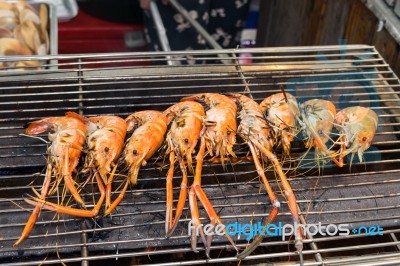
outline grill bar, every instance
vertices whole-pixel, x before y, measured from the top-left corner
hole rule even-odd
[[[365,235],[353,235],[349,236],[339,236],[323,237],[303,240],[305,244],[309,244],[328,243],[332,241],[340,241],[361,238],[365,237]],[[261,246],[286,246],[293,243],[293,241],[274,241],[272,242],[266,242],[261,244]],[[66,245],[63,247],[85,247],[104,246],[104,243],[78,243],[76,244]],[[57,248],[57,244],[53,246],[39,246],[31,249],[41,250],[46,249],[50,250]],[[381,232],[384,235],[391,235],[395,233],[399,233],[399,230],[386,230]],[[163,251],[169,253],[178,253],[183,250],[180,248],[176,248],[172,249]],[[147,251],[146,252],[138,253],[137,256],[147,256],[156,253]],[[126,243],[126,241],[120,241],[114,241],[107,243],[110,245],[116,245]],[[398,245],[399,241],[393,239],[392,242],[387,242],[387,246]],[[385,246],[385,243],[378,243],[380,244],[373,244],[366,246],[371,248],[375,247],[379,247],[381,245]],[[210,249],[217,250],[222,248],[225,246],[219,245],[213,245]],[[75,233],[78,234],[86,234],[91,233],[90,230],[82,230]],[[340,252],[342,248],[346,248],[347,247],[342,247],[340,248],[332,248],[328,251]],[[148,240],[155,241],[160,241],[164,239],[160,238],[154,238]],[[184,236],[179,237],[173,237],[174,240],[179,239],[183,240]],[[244,248],[246,244],[239,244],[238,247]],[[131,240],[129,242],[136,243],[140,240]],[[357,249],[365,245],[360,245],[355,248]],[[203,250],[202,247],[198,247],[200,251]],[[323,250],[322,252],[328,252]],[[312,254],[317,254],[316,252]]]

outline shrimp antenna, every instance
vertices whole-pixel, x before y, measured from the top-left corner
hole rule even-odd
[[[48,141],[47,141],[41,137],[35,136],[24,134],[20,134],[18,135],[28,137],[38,139],[42,141],[47,144],[52,143]]]
[[[285,102],[288,103],[288,99],[286,93],[286,92],[283,85],[281,85],[279,86],[284,96]]]

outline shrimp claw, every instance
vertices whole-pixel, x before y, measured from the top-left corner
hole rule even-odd
[[[187,189],[188,179],[186,165],[193,174],[192,155],[197,144],[202,129],[203,121],[205,114],[204,109],[201,104],[193,101],[185,101],[176,104],[168,108],[164,113],[170,125],[170,129],[167,134],[166,141],[169,155],[170,167],[167,176],[166,188],[167,192],[166,217],[165,229],[167,237],[171,236],[175,228],[182,213],[185,203],[187,195]],[[176,210],[175,213],[175,217],[173,217],[173,187],[172,183],[173,179],[175,161],[177,158],[182,174],[182,178],[180,192]],[[183,160],[186,159],[187,163]]]
[[[184,97],[181,101],[196,101],[204,104],[209,108],[206,112],[203,127],[200,136],[200,146],[199,151],[196,157],[196,167],[194,176],[194,180],[189,192],[189,202],[192,218],[195,228],[202,225],[201,224],[197,202],[197,197],[205,209],[212,225],[218,224],[222,224],[220,219],[214,208],[201,186],[201,179],[203,162],[207,149],[207,154],[220,158],[224,168],[225,157],[229,154],[232,156],[237,157],[233,151],[233,146],[236,141],[236,114],[237,108],[235,103],[227,96],[215,93],[204,93]],[[205,238],[201,232],[201,238],[206,250],[206,255],[209,256],[212,235]],[[224,228],[224,233],[226,237],[230,242],[237,252],[238,250],[233,240]],[[196,251],[197,242],[196,239],[196,234],[192,234],[192,249]]]
[[[27,135],[36,135],[52,129],[48,136],[51,144],[48,148],[49,157],[44,181],[39,199],[41,203],[33,204],[35,207],[19,239],[14,243],[14,247],[18,246],[30,233],[40,213],[42,207],[48,208],[44,201],[47,195],[53,192],[52,190],[49,191],[51,180],[54,177],[56,181],[55,188],[63,179],[65,185],[76,201],[79,206],[84,208],[85,204],[76,187],[72,177],[72,173],[75,169],[78,163],[83,147],[85,141],[86,127],[83,117],[76,113],[71,112],[67,112],[64,117],[48,117],[31,123],[26,127],[25,131]]]
[[[281,181],[285,198],[286,198],[294,223],[300,223],[299,214],[296,199],[294,194],[280,163],[275,155],[272,151],[273,144],[269,128],[266,121],[263,119],[261,106],[248,97],[240,94],[230,94],[230,96],[238,105],[240,109],[239,113],[240,123],[238,127],[238,134],[245,140],[249,147],[258,173],[259,174],[264,185],[273,207],[268,217],[267,223],[271,223],[276,217],[278,213],[280,205],[278,200],[269,183],[265,175],[264,170],[258,158],[258,154],[271,162],[275,170]],[[239,258],[244,258],[252,252],[262,241],[262,236],[257,236],[248,247],[237,256]],[[302,251],[302,244],[303,234],[300,227],[295,233],[296,243],[296,247],[298,251]]]

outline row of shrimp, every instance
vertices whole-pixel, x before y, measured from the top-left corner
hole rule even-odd
[[[24,199],[35,207],[21,237],[14,245],[18,245],[29,234],[42,208],[82,217],[92,217],[97,215],[105,198],[106,204],[105,215],[110,214],[123,198],[129,184],[136,184],[139,170],[157,151],[164,142],[169,159],[169,167],[166,180],[166,214],[165,229],[167,237],[171,236],[182,214],[187,197],[189,198],[189,205],[194,228],[201,225],[198,207],[198,200],[203,205],[212,225],[223,224],[201,185],[202,168],[204,159],[207,155],[221,162],[222,166],[229,157],[236,157],[233,147],[236,143],[236,136],[240,136],[249,148],[257,172],[265,188],[273,208],[269,214],[267,223],[271,223],[279,213],[280,203],[267,178],[261,161],[269,161],[280,179],[284,198],[287,202],[294,222],[300,223],[296,198],[274,150],[280,143],[283,148],[283,154],[288,155],[299,124],[307,137],[306,148],[314,147],[319,155],[330,158],[339,166],[343,166],[343,158],[348,154],[358,153],[359,158],[369,146],[376,131],[378,120],[377,115],[368,108],[358,106],[345,109],[337,113],[333,104],[327,101],[319,99],[308,101],[298,106],[296,99],[288,93],[278,93],[267,98],[259,104],[249,97],[241,94],[231,94],[203,93],[185,97],[178,103],[161,112],[152,110],[137,112],[124,119],[112,116],[86,118],[74,113],[67,113],[65,117],[46,118],[29,124],[26,130],[27,135],[38,134],[52,128],[55,133],[49,133],[49,138],[52,143],[48,148],[49,159],[44,183],[40,194],[36,192],[38,198]],[[96,179],[100,193],[100,198],[92,210],[87,210],[74,184],[72,173],[77,166],[79,157],[86,148],[84,169],[91,172]],[[54,175],[57,186],[63,179],[66,186],[78,204],[78,208],[58,205],[45,200]],[[120,153],[128,169],[128,177],[118,197],[111,203],[111,194],[112,182],[116,174]],[[172,183],[176,163],[178,163],[182,174],[182,178],[178,201],[174,213],[173,187]],[[337,127],[341,133],[340,142],[340,151],[336,153],[326,146],[333,125]],[[250,254],[262,241],[262,237],[258,236],[237,257],[243,258]],[[199,230],[201,239],[205,247],[206,256],[210,255],[211,236],[206,236]],[[302,250],[303,233],[300,228],[295,234],[295,246],[298,251]],[[197,241],[196,232],[191,232],[192,250],[197,251]],[[231,237],[225,230],[225,235],[235,250],[239,251]],[[124,144],[125,133],[132,130],[132,134]],[[188,173],[193,174],[193,183],[188,185]],[[195,162],[193,162],[196,146],[198,149]]]
[[[301,131],[305,140],[305,147],[308,149],[315,148],[316,161],[319,162],[329,158],[339,167],[343,167],[344,163],[343,160],[346,155],[351,154],[350,165],[353,160],[354,155],[357,154],[360,162],[363,162],[363,154],[370,146],[377,130],[378,122],[378,116],[372,109],[360,106],[351,106],[337,112],[335,106],[332,101],[321,99],[313,99],[305,101],[299,105],[295,97],[289,93],[277,93],[266,98],[260,104],[263,109],[267,119],[272,127],[275,138],[275,143],[281,142],[283,149],[283,155],[289,155],[291,143],[296,135]],[[338,130],[339,140],[333,140],[331,134],[334,127]],[[338,144],[341,148],[337,151],[333,151],[332,148]],[[332,139],[332,145],[328,148],[327,143]]]
[[[105,198],[106,202],[105,215],[110,214],[123,198],[129,183],[136,184],[139,169],[157,150],[162,144],[167,126],[166,117],[158,111],[141,111],[128,116],[125,120],[117,116],[100,116],[87,118],[73,112],[68,112],[62,117],[49,117],[28,124],[25,131],[27,135],[36,135],[50,130],[48,137],[51,143],[47,150],[48,159],[45,177],[40,194],[34,190],[37,197],[23,199],[35,207],[19,239],[15,242],[14,247],[19,245],[30,233],[40,213],[42,208],[79,217],[93,217],[98,214]],[[80,195],[73,175],[78,165],[80,157],[85,152],[84,166],[80,172],[89,172],[90,177],[95,178],[100,192],[100,197],[92,210],[88,210],[84,201]],[[121,154],[129,170],[124,188],[115,200],[111,203],[112,184]],[[54,193],[62,181],[77,203],[78,208],[60,205],[45,200],[47,196]],[[125,142],[126,133],[135,129],[129,139]]]
[[[350,166],[355,154],[358,154],[359,162],[363,162],[363,152],[369,148],[376,133],[378,125],[378,116],[372,109],[360,106],[349,107],[337,112],[334,104],[330,101],[322,99],[313,99],[305,101],[299,105],[295,97],[289,93],[284,92],[274,94],[264,99],[259,105],[251,99],[242,95],[236,97],[242,102],[243,109],[240,113],[242,128],[238,127],[238,133],[242,135],[242,139],[250,138],[249,146],[258,172],[270,198],[273,208],[265,224],[270,224],[275,219],[280,205],[275,195],[267,182],[252,145],[256,147],[272,164],[281,181],[285,198],[286,198],[294,222],[299,223],[296,199],[276,157],[272,152],[276,146],[281,146],[283,156],[290,155],[291,144],[296,136],[302,131],[305,142],[305,147],[309,150],[315,148],[315,162],[318,164],[329,159],[339,167],[344,167],[344,157],[351,153]],[[237,257],[244,258],[248,255],[261,243],[263,236],[259,235],[254,238],[252,243]],[[300,252],[302,248],[303,233],[300,228],[295,234],[295,248]],[[334,127],[338,130],[339,138],[328,149],[327,142],[332,139],[330,135]],[[272,141],[262,141],[262,137],[255,140],[256,132],[261,136],[268,136]],[[341,148],[337,151],[332,150],[337,144]],[[264,130],[265,134],[259,134]]]

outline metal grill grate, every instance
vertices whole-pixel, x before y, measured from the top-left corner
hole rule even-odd
[[[154,158],[140,173],[138,185],[132,188],[112,216],[85,220],[43,211],[29,238],[15,249],[11,246],[19,236],[32,208],[24,203],[22,196],[25,192],[32,194],[31,185],[39,190],[43,180],[46,144],[39,140],[21,135],[25,123],[48,116],[62,116],[67,111],[76,111],[88,116],[113,114],[125,117],[133,112],[148,109],[164,110],[185,95],[202,92],[244,92],[247,86],[256,102],[279,91],[282,85],[301,102],[311,98],[331,99],[339,110],[351,105],[369,106],[379,114],[379,128],[371,148],[365,154],[366,163],[354,163],[341,169],[329,164],[319,172],[305,150],[302,141],[297,140],[285,165],[303,217],[309,223],[333,224],[346,223],[353,227],[379,225],[384,228],[383,236],[369,236],[354,234],[347,236],[316,235],[305,240],[305,265],[341,265],[363,263],[367,265],[395,265],[400,263],[400,207],[400,144],[399,80],[373,47],[356,45],[343,46],[295,47],[236,50],[88,55],[43,57],[45,70],[0,71],[0,262],[10,265],[24,265],[65,263],[118,260],[122,263],[177,265],[212,263],[238,263],[234,252],[230,251],[224,238],[214,237],[211,253],[211,259],[207,261],[199,240],[199,254],[191,251],[187,228],[191,214],[186,207],[179,224],[170,240],[164,238],[166,169],[161,169],[163,157]],[[266,217],[271,207],[251,162],[244,160],[228,164],[226,172],[219,164],[205,163],[203,178],[204,189],[225,223],[236,222],[245,223],[260,221]],[[299,255],[294,251],[293,240],[268,237],[255,252],[244,260],[243,264],[270,262],[278,265],[299,263]],[[283,206],[276,222],[290,223],[290,215],[283,197],[279,196]],[[87,203],[100,195],[88,185],[82,192]],[[239,65],[237,59],[240,53],[251,53],[253,64]],[[205,61],[203,65],[165,65],[167,56],[174,62]],[[279,184],[270,168],[266,170],[275,191],[279,191]],[[247,243],[243,235],[235,240],[242,249]],[[239,144],[236,151],[244,157],[248,151]],[[177,197],[180,173],[177,169],[175,179]],[[54,195],[48,198],[54,201],[59,197]],[[121,182],[115,181],[116,191]],[[201,210],[202,218],[207,215]],[[304,158],[299,164],[297,158]]]

